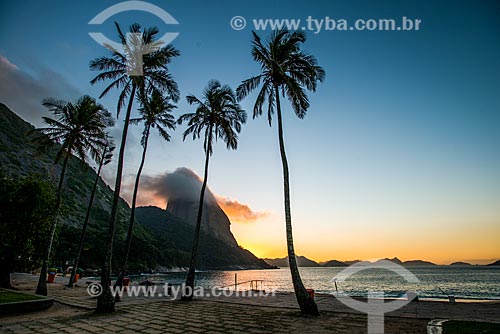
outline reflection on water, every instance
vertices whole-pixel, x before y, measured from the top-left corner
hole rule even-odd
[[[337,283],[339,291],[354,296],[366,296],[368,291],[384,292],[386,297],[400,297],[407,291],[416,291],[420,297],[435,298],[447,298],[447,294],[459,298],[484,299],[500,299],[500,268],[490,267],[480,267],[460,268],[440,266],[441,267],[416,267],[406,268],[418,277],[421,283],[408,283],[395,273],[378,269],[371,269],[356,273],[346,281]],[[216,287],[233,287],[236,273],[238,282],[242,282],[254,280],[264,280],[264,289],[287,292],[293,290],[289,268],[272,270],[211,271],[196,272],[196,284],[207,288]],[[311,288],[323,293],[330,293],[335,291],[335,286],[332,280],[343,268],[300,268],[301,275],[306,288]],[[160,275],[148,275],[147,278],[152,281],[163,282],[168,282],[172,284],[182,284],[185,280],[185,273],[169,273]],[[239,290],[246,290],[250,289],[250,283],[237,285]],[[138,277],[134,280],[146,279]]]

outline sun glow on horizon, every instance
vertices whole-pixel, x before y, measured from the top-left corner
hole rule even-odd
[[[377,259],[398,257],[401,261],[418,260],[430,261],[437,264],[446,264],[461,261],[484,264],[500,258],[500,246],[497,241],[500,230],[500,218],[492,212],[461,211],[462,215],[457,214],[447,217],[433,213],[421,222],[416,219],[407,219],[405,214],[398,212],[384,215],[374,214],[369,209],[365,215],[354,215],[344,210],[344,216],[338,217],[334,214],[328,217],[308,210],[302,211],[297,209],[293,221],[295,252],[317,262],[336,260],[342,261],[365,260],[372,261]],[[259,258],[282,258],[287,256],[284,220],[283,214],[269,211],[254,211],[251,206],[230,198],[216,195],[217,201],[232,223],[231,230],[240,246],[250,251]],[[165,209],[167,205],[167,200],[150,189],[141,190],[137,206],[153,205]],[[125,184],[123,196],[129,200],[134,185]],[[324,218],[336,222],[350,222],[341,224],[324,223]],[[313,229],[309,223],[312,218],[316,221]],[[473,228],[469,221],[474,221],[477,228]],[[398,222],[405,221],[404,225]]]
[[[415,228],[407,228],[410,233],[404,232],[404,230],[387,234],[367,230],[365,235],[353,233],[333,240],[328,237],[325,230],[312,238],[301,233],[300,222],[296,222],[294,237],[296,255],[304,256],[317,262],[323,262],[331,260],[348,261],[358,260],[375,261],[379,259],[397,257],[402,261],[419,260],[428,261],[438,264],[448,264],[460,261],[469,262],[473,264],[487,264],[500,259],[500,247],[496,241],[500,231],[500,224],[492,224],[472,235],[468,229],[442,230],[436,228],[433,234],[429,234],[424,231],[417,232]],[[241,246],[260,258],[282,258],[287,256],[284,228],[280,227],[278,223],[262,222],[250,224],[232,224],[231,229],[236,239]]]

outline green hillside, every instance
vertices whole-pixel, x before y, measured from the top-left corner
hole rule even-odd
[[[187,267],[192,243],[193,229],[182,220],[163,210],[153,207],[137,208],[137,223],[134,227],[134,235],[129,268],[134,271],[159,270],[175,267]],[[34,144],[30,143],[27,133],[34,128],[14,113],[7,107],[0,103],[0,167],[8,177],[14,178],[35,173],[56,184],[62,166],[53,164],[54,152],[41,153],[37,151]],[[54,249],[54,265],[63,266],[72,259],[77,250],[80,231],[84,218],[90,193],[96,174],[92,168],[73,157],[69,161],[63,196],[63,216],[59,225],[57,242]],[[113,191],[100,179],[81,261],[81,268],[100,268],[102,264],[104,246]],[[268,266],[249,252],[240,248],[231,247],[208,235],[202,235],[201,242],[200,267],[207,269],[242,268],[264,268]],[[121,200],[119,206],[118,222],[114,246],[113,265],[115,269],[121,264],[130,208],[125,201]]]
[[[136,215],[139,222],[158,238],[158,242],[163,245],[168,247],[170,253],[173,249],[175,253],[162,254],[163,258],[167,258],[171,261],[176,261],[175,259],[186,259],[182,262],[175,262],[179,266],[187,266],[193,240],[194,228],[181,220],[167,211],[153,206],[137,208]],[[200,252],[199,257],[199,267],[202,269],[230,269],[267,268],[270,266],[261,259],[257,259],[252,253],[239,247],[234,247],[222,242],[211,235],[201,231],[199,248]]]

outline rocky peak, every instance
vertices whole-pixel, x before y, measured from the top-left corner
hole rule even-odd
[[[227,216],[217,203],[217,202],[208,201],[204,206],[202,215],[201,230],[232,246],[237,246],[237,243],[233,235],[230,230],[230,222]],[[195,226],[197,217],[198,202],[187,199],[176,198],[169,201],[167,205],[167,211],[180,218],[190,225]]]

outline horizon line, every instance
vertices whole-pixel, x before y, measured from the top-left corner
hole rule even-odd
[[[415,261],[419,261],[428,262],[437,265],[447,266],[456,263],[466,263],[472,265],[486,265],[494,263],[500,261],[500,257],[496,258],[482,259],[469,259],[463,260],[447,261],[450,263],[445,263],[441,262],[437,263],[432,261],[421,259],[417,259],[403,260],[398,257],[386,257],[367,259],[343,260],[333,259],[322,261],[317,261],[305,256],[301,255],[296,255],[296,257],[303,257],[320,265],[327,263],[331,261],[337,261],[345,263],[350,262],[368,262],[372,263],[376,262],[380,260],[392,260],[397,259],[403,263]],[[286,256],[273,258],[267,257],[263,257],[259,259],[266,260],[276,260],[285,259],[289,256],[287,254]],[[483,263],[477,263],[481,261]]]

